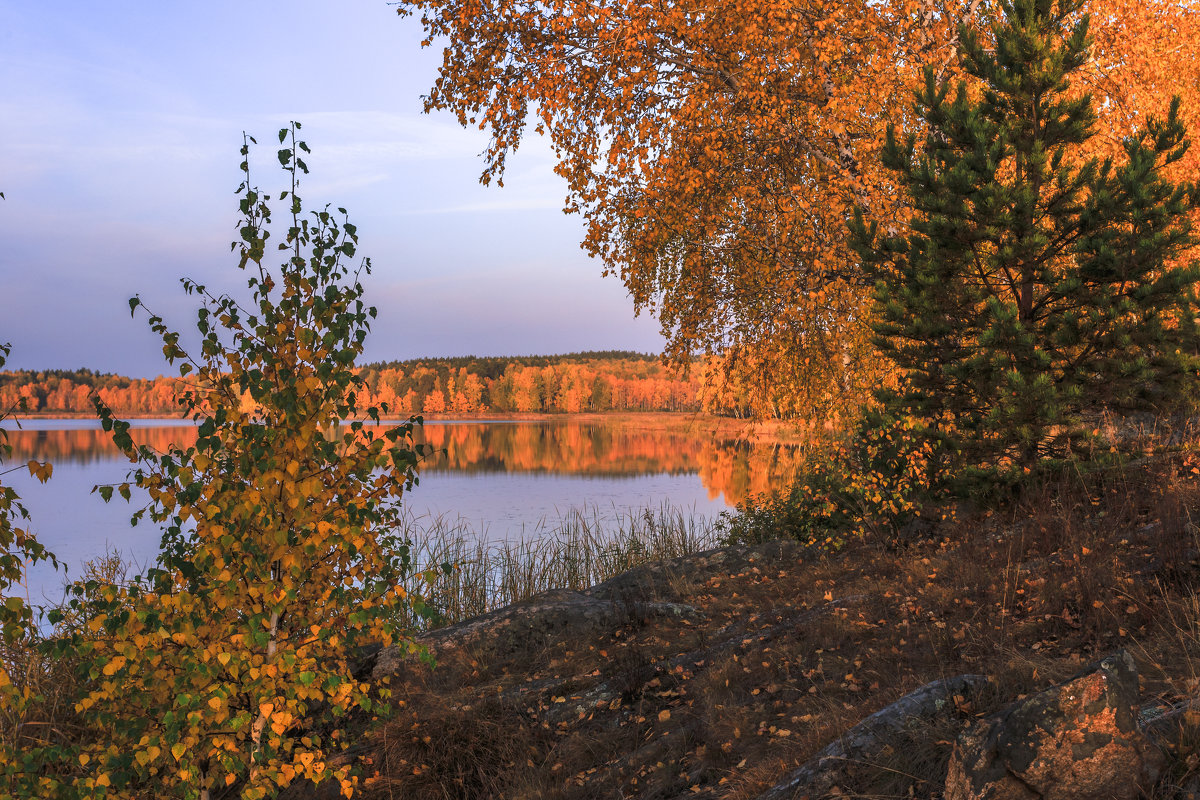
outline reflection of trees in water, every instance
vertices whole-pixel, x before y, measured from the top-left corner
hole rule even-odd
[[[13,447],[12,462],[19,462],[29,460],[48,461],[55,463],[89,464],[123,458],[112,442],[111,435],[100,429],[73,429],[69,430],[9,430],[9,442]],[[195,443],[197,436],[196,427],[184,426],[132,428],[130,432],[136,442],[150,447],[157,452],[165,452],[172,443],[185,447]]]
[[[621,476],[664,473],[696,473],[703,442],[684,433],[663,431],[640,431],[632,424],[552,422],[541,424],[426,425],[422,440],[436,450],[446,450],[429,458],[425,468],[430,471],[479,472],[535,472]]]
[[[731,505],[787,485],[797,470],[803,451],[799,446],[766,441],[749,441],[720,435],[674,430],[640,428],[636,422],[579,422],[567,420],[542,423],[504,423],[426,424],[419,438],[439,452],[426,461],[423,471],[474,474],[499,473],[551,473],[605,477],[698,473],[711,499],[723,495]],[[20,431],[10,431],[14,463],[30,460],[85,464],[120,458],[107,433],[94,429]],[[187,447],[196,441],[195,427],[137,427],[131,431],[136,441],[162,452],[172,443]]]
[[[804,455],[801,446],[660,429],[642,430],[634,423],[603,423],[567,421],[537,424],[426,425],[423,440],[435,449],[447,451],[431,458],[424,467],[429,471],[451,471],[465,473],[506,472],[534,472],[605,476],[631,476],[662,473],[675,474],[698,473],[712,500],[723,494],[729,504],[738,504],[757,494],[766,494],[790,483]]]
[[[728,504],[740,505],[756,495],[767,495],[784,490],[792,483],[805,458],[805,450],[798,445],[773,442],[737,440],[723,440],[709,443],[700,459],[700,476],[711,500],[722,494]]]

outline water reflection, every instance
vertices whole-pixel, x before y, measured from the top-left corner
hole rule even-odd
[[[505,473],[628,478],[655,475],[698,475],[709,499],[733,506],[788,483],[795,473],[801,453],[796,445],[738,439],[731,436],[671,427],[643,428],[635,421],[616,422],[563,420],[546,422],[430,422],[418,431],[418,439],[435,450],[422,467],[423,474],[451,473],[483,477],[490,473]],[[42,420],[39,429],[11,430],[8,435],[16,464],[31,459],[62,465],[114,464],[121,459],[108,434],[96,427],[51,428]],[[174,445],[187,446],[195,443],[196,431],[192,426],[145,424],[132,430],[135,441],[161,452]]]
[[[788,484],[798,465],[800,448],[695,430],[690,426],[627,418],[619,421],[566,419],[542,422],[432,422],[425,425],[421,439],[439,452],[422,467],[420,485],[402,501],[416,520],[438,518],[462,521],[466,528],[494,540],[537,537],[575,510],[608,518],[666,505],[696,518],[711,517],[755,494]],[[13,451],[9,466],[33,459],[55,464],[51,481],[42,486],[20,468],[5,476],[5,483],[16,489],[31,513],[30,530],[77,575],[81,564],[112,550],[144,567],[154,562],[161,533],[149,523],[130,528],[130,514],[148,499],[135,489],[132,503],[117,501],[107,504],[90,491],[95,484],[121,482],[130,466],[94,420],[40,420],[25,421],[24,429],[8,431]],[[196,438],[195,427],[177,422],[140,420],[130,432],[136,441],[159,451],[192,444]],[[33,598],[50,602],[61,599],[62,574],[40,564],[30,571],[26,589]]]
[[[121,459],[120,453],[112,442],[110,433],[103,431],[98,424],[89,422],[89,427],[48,429],[23,423],[23,430],[8,430],[8,440],[13,449],[12,460],[18,463],[29,460],[48,461],[57,466],[66,463],[81,465],[108,463]],[[197,436],[195,426],[155,426],[132,430],[135,440],[162,452],[174,443],[184,447],[195,443]],[[37,420],[44,425],[52,420]],[[76,422],[69,419],[61,422]]]

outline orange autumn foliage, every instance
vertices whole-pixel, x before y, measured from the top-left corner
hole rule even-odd
[[[397,414],[558,413],[621,411],[700,411],[697,379],[682,377],[650,357],[592,358],[582,354],[578,357],[561,356],[505,359],[431,359],[365,367],[360,370],[364,383],[359,399],[370,404],[386,403]],[[121,415],[174,416],[179,412],[173,393],[184,383],[179,377],[163,376],[152,379],[132,379],[82,370],[77,372],[49,371],[0,372],[0,404],[15,404],[23,398],[29,411],[42,414],[69,413],[92,414],[92,393]]]
[[[888,122],[904,122],[923,68],[932,64],[941,78],[956,79],[957,25],[995,12],[994,0],[795,0],[647,3],[640,0],[402,0],[398,13],[418,15],[430,45],[445,46],[441,71],[426,100],[426,111],[445,110],[491,134],[481,177],[502,180],[506,158],[532,130],[549,137],[568,185],[567,211],[583,214],[588,229],[582,246],[625,282],[637,307],[655,312],[669,341],[668,354],[681,365],[701,350],[730,359],[746,392],[744,408],[756,415],[792,416],[851,411],[885,375],[868,342],[869,288],[846,245],[845,221],[856,204],[887,226],[902,223],[905,212],[877,157]],[[1186,125],[1196,132],[1200,107],[1195,76],[1200,70],[1200,9],[1195,0],[1088,0],[1095,42],[1083,87],[1094,93],[1101,120],[1096,147],[1107,155],[1148,113],[1163,115],[1173,95],[1182,95]],[[1195,172],[1197,151],[1178,170]]]

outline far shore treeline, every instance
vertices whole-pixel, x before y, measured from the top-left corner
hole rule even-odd
[[[367,397],[359,399],[371,405],[385,404],[397,414],[560,413],[623,411],[704,411],[742,416],[738,403],[716,403],[717,392],[703,390],[707,371],[699,366],[684,375],[663,365],[656,356],[624,351],[592,351],[552,356],[431,358],[370,364],[360,369]],[[15,407],[23,401],[27,412],[46,414],[91,414],[94,408],[91,399],[94,394],[119,415],[171,415],[179,410],[174,400],[181,378],[160,376],[149,380],[79,369],[75,370],[24,370],[0,372],[0,407]]]

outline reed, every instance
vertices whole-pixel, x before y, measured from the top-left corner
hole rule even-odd
[[[406,580],[406,590],[423,598],[432,612],[427,619],[409,618],[404,622],[415,628],[432,628],[464,620],[553,589],[582,590],[644,563],[686,555],[719,546],[719,536],[714,520],[684,508],[664,504],[658,507],[631,511],[612,510],[607,513],[597,505],[571,509],[554,522],[544,518],[531,528],[505,538],[495,538],[463,518],[440,515],[411,516],[405,520],[403,534],[410,543],[413,567]],[[435,573],[431,580],[421,575]]]

